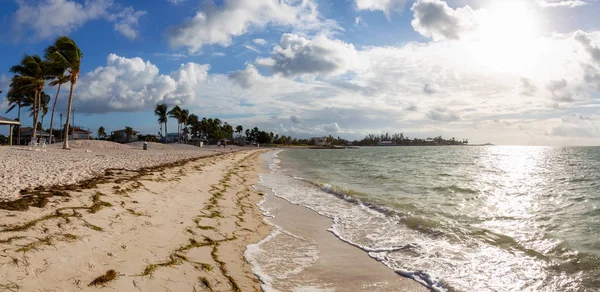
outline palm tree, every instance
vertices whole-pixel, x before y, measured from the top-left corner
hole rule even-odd
[[[167,105],[165,103],[161,104],[157,104],[155,108],[154,113],[158,118],[158,123],[160,124],[164,124],[165,132],[165,144],[168,143],[167,138],[167,129],[168,113],[168,109]]]
[[[185,109],[183,109],[182,111],[181,109],[181,113],[180,117],[179,122],[182,126],[182,130],[181,132],[186,135],[185,137],[187,138],[187,127],[189,119],[190,113],[189,115],[189,110]]]
[[[38,120],[40,107],[38,106],[41,95],[42,94],[46,79],[48,79],[48,62],[44,61],[37,55],[25,55],[19,64],[10,68],[10,72],[16,74],[13,78],[13,86],[16,90],[24,93],[28,91],[34,93],[33,100],[34,113],[33,114],[34,118],[33,129],[33,138],[37,137],[37,122]]]
[[[238,125],[237,127],[236,125],[236,132],[238,133],[238,137],[241,136],[241,135],[243,131],[243,127],[242,125]]]
[[[197,137],[200,130],[200,126],[199,117],[195,114],[190,114],[188,118],[188,124],[191,129],[190,130],[191,133],[193,137]]]
[[[169,114],[169,117],[176,119],[178,122],[178,129],[177,127],[178,134],[178,138],[180,135],[180,127],[179,129],[182,113],[182,112],[181,108],[177,105],[167,113]],[[180,139],[177,140],[180,142]]]
[[[42,111],[41,112],[42,114],[41,119],[41,123],[43,126],[44,122],[44,118],[46,114],[47,115],[49,109],[48,106],[49,103],[51,98],[50,95],[49,95],[44,92],[42,92],[41,97],[39,101],[39,107],[38,112]]]
[[[60,92],[62,84],[69,82],[69,76],[65,75],[67,68],[59,63],[51,62],[50,66],[49,73],[54,79],[49,84],[50,86],[54,86],[58,85],[58,87],[53,105],[51,114],[50,129],[49,134],[52,140],[53,134],[53,129],[54,115],[57,102]],[[46,49],[46,53],[45,58],[49,60],[52,58],[48,55],[49,49]]]
[[[107,135],[104,127],[102,126],[101,125],[97,131],[97,135],[99,139],[100,138],[105,139]]]
[[[61,66],[67,70],[64,76],[68,78],[71,84],[70,89],[67,111],[65,129],[65,137],[63,147],[63,149],[69,149],[68,141],[69,123],[72,106],[73,93],[80,71],[81,60],[83,56],[81,51],[73,40],[66,36],[60,36],[55,40],[54,44],[45,50],[45,56],[52,61],[54,66]]]

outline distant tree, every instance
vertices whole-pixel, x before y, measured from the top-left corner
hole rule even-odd
[[[104,127],[102,126],[100,126],[97,131],[97,135],[99,139],[100,138],[105,139],[107,136],[107,134]]]
[[[189,117],[189,110],[185,109],[182,109],[181,111],[180,118],[178,121],[182,126],[181,125],[182,132],[181,130],[180,136],[181,138],[181,134],[187,134],[187,128]],[[187,137],[187,135],[184,136]]]
[[[174,107],[168,112],[169,116],[170,117],[176,119],[178,122],[177,129],[178,137],[178,142],[182,142],[180,140],[180,124],[182,113],[182,109],[177,105]]]
[[[157,116],[159,125],[160,125],[164,124],[165,132],[165,144],[168,143],[167,136],[167,124],[168,118],[167,113],[168,115],[168,109],[167,105],[165,103],[161,104],[157,104],[154,111],[155,116]]]
[[[243,126],[241,125],[237,125],[235,131],[237,132],[238,136],[238,137],[242,135],[243,130]]]

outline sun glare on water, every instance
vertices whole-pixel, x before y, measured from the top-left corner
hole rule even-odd
[[[540,38],[540,21],[530,3],[525,1],[506,1],[491,1],[480,16],[478,22],[480,27],[472,48],[474,53],[473,57],[480,61],[482,65],[498,71],[525,74],[530,73],[535,67],[536,57],[543,48]]]

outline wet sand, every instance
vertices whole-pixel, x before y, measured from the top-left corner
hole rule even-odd
[[[293,291],[428,291],[416,282],[398,275],[379,262],[369,257],[367,253],[340,240],[327,230],[333,223],[331,219],[322,216],[307,208],[292,204],[267,192],[265,201],[260,204],[262,209],[268,210],[270,217],[266,220],[282,229],[258,245],[259,251],[254,253],[251,257],[260,268],[255,270],[263,278],[265,290]]]

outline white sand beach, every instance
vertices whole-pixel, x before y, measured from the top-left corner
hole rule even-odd
[[[45,197],[43,206],[26,206],[25,210],[0,210],[0,290],[13,291],[94,291],[100,288],[111,291],[257,291],[261,286],[242,255],[247,244],[258,242],[270,232],[270,226],[264,223],[256,204],[263,196],[252,188],[258,179],[256,170],[260,150],[225,153],[223,149],[143,150],[119,148],[122,144],[104,148],[97,147],[91,153],[79,148],[69,151],[50,149],[46,152],[33,152],[12,148],[2,148],[3,170],[3,185],[10,184],[2,190],[4,197],[14,196],[19,189],[41,182],[49,185],[72,183],[110,168],[129,168],[133,171],[123,170],[108,172],[102,177],[76,185],[30,190],[20,195]],[[212,156],[191,161],[135,171],[142,167],[212,154]],[[15,184],[10,181],[19,177]]]
[[[210,146],[201,148],[189,145],[149,143],[147,151],[142,150],[143,141],[129,144],[121,144],[105,141],[90,141],[82,140],[70,142],[71,150],[62,150],[62,144],[49,145],[44,153],[40,148],[34,149],[25,146],[19,147],[0,147],[0,195],[0,199],[13,199],[18,197],[19,190],[30,187],[63,184],[72,184],[84,179],[88,179],[102,173],[107,169],[122,169],[133,170],[181,160],[205,156],[219,152],[228,152],[240,149],[236,147],[220,148]]]

